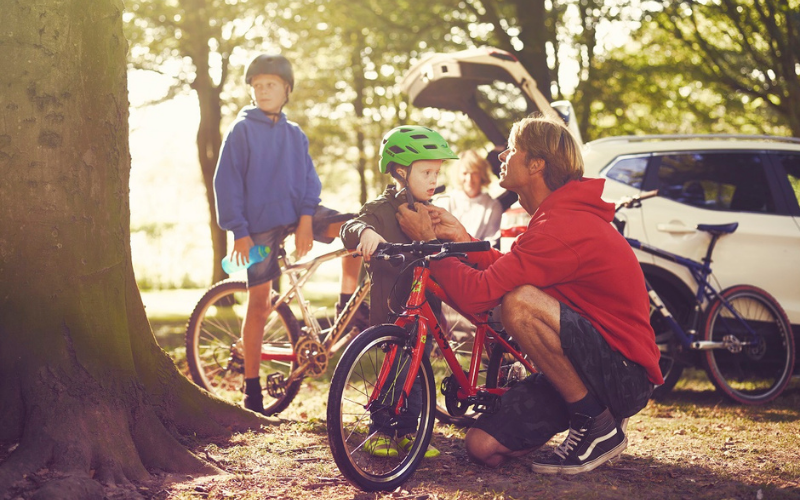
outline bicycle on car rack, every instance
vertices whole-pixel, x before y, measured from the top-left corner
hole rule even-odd
[[[665,251],[631,238],[625,238],[632,247],[682,266],[690,272],[697,284],[693,307],[686,318],[679,322],[671,305],[660,297],[650,284],[646,283],[651,305],[651,324],[654,328],[661,357],[660,366],[665,382],[658,390],[664,393],[670,391],[679,380],[686,363],[684,353],[695,352],[700,354],[701,364],[714,386],[734,402],[753,405],[766,403],[778,397],[790,382],[795,362],[794,338],[789,320],[779,303],[766,291],[751,285],[736,285],[719,291],[710,284],[712,253],[719,238],[734,232],[739,224],[734,223],[720,225],[698,224],[697,229],[709,234],[710,238],[706,253],[700,262]],[[616,210],[640,207],[642,200],[656,196],[656,190],[617,202]],[[619,231],[624,234],[624,221],[615,217],[614,223]]]

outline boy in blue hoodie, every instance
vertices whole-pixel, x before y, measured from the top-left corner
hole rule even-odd
[[[301,258],[311,250],[314,239],[328,243],[334,239],[346,217],[340,217],[338,223],[327,225],[337,212],[320,206],[321,183],[309,154],[308,138],[297,124],[288,121],[282,110],[293,88],[294,78],[290,62],[281,55],[261,54],[249,64],[245,76],[254,105],[243,108],[228,133],[222,147],[214,179],[218,225],[223,229],[233,232],[235,241],[231,256],[233,262],[247,262],[252,245],[265,245],[274,249],[286,235],[286,226],[297,224],[294,237],[297,259]],[[272,310],[270,298],[272,281],[281,275],[276,254],[270,253],[266,260],[248,267],[248,303],[242,329],[245,371],[245,408],[264,414],[262,391],[259,376],[261,346],[265,324]],[[341,294],[337,308],[341,308],[357,286],[360,259],[344,258],[343,263]]]

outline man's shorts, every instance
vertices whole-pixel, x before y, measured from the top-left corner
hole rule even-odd
[[[272,250],[264,260],[254,264],[247,269],[247,281],[248,287],[256,286],[278,278],[281,273],[276,251],[282,241],[295,230],[296,224],[286,226],[280,226],[265,232],[252,234],[250,235],[255,245],[265,245]],[[348,220],[355,215],[344,213],[319,205],[312,218],[312,228],[314,240],[324,243],[330,243],[335,239],[326,235],[329,224]]]
[[[560,315],[560,334],[562,348],[586,387],[598,400],[609,408],[617,420],[636,414],[646,405],[654,386],[649,380],[644,368],[612,350],[605,340],[589,321],[562,303]],[[535,448],[544,444],[556,434],[569,428],[569,417],[566,403],[544,374],[536,373],[515,385],[502,397],[500,410],[494,414],[482,414],[473,426],[482,430],[494,437],[501,444],[514,451]]]

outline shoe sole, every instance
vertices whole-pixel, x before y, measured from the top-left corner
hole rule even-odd
[[[558,474],[573,475],[591,471],[610,460],[619,456],[627,447],[628,441],[626,435],[622,442],[610,451],[591,461],[580,465],[573,466],[555,465],[537,464],[535,463],[531,465],[531,471],[542,474]]]

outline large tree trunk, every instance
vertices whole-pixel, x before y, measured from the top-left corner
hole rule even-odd
[[[155,342],[135,283],[130,255],[128,103],[121,0],[16,0],[5,2],[0,22],[0,44],[0,276],[0,441],[19,443],[15,450],[0,466],[0,492],[6,492],[26,474],[45,468],[112,484],[147,478],[149,470],[211,472],[215,470],[191,454],[175,439],[181,432],[209,436],[260,425],[265,420],[206,395],[182,376]]]

